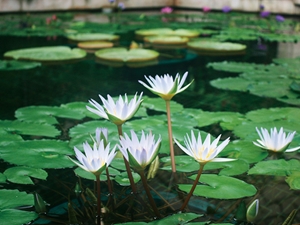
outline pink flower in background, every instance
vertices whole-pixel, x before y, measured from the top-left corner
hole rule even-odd
[[[46,23],[48,26],[51,22],[53,20],[49,17],[47,18],[46,19]]]
[[[165,7],[161,9],[161,13],[165,13],[168,14],[172,13],[173,9],[172,8],[167,6],[168,7]]]
[[[203,12],[207,12],[211,11],[211,8],[209,7],[204,6],[202,9],[203,9]]]
[[[51,18],[52,20],[56,20],[57,18],[57,17],[54,13]]]

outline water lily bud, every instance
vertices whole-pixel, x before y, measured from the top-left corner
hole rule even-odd
[[[156,157],[150,165],[147,176],[147,180],[148,179],[154,178],[159,168],[159,158],[157,155]]]
[[[81,194],[82,191],[80,187],[79,183],[76,183],[74,190],[75,193],[77,197]]]
[[[258,213],[259,205],[259,201],[257,198],[256,200],[252,202],[250,206],[249,206],[247,210],[246,217],[248,222],[253,222],[256,217]]]
[[[46,210],[46,205],[43,199],[42,198],[39,194],[35,192],[34,195],[34,203],[35,211],[40,214],[40,213],[44,213],[48,210]]]

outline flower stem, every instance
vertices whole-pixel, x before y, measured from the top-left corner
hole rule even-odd
[[[180,211],[184,210],[184,209],[187,205],[197,185],[201,175],[203,171],[204,165],[206,164],[201,164],[200,162],[200,168],[198,172],[197,176],[189,193],[180,209]]]
[[[100,183],[100,175],[96,175],[97,189],[97,225],[100,225],[101,217],[101,198]]]
[[[175,173],[176,173],[175,157],[173,143],[172,127],[171,120],[170,104],[170,100],[166,100],[166,110],[167,114],[168,128],[169,139],[170,153],[171,160],[172,172]]]
[[[113,191],[110,178],[109,173],[108,167],[106,167],[106,171],[107,181],[109,193],[109,197],[112,201],[112,207],[114,210],[114,204],[113,195]]]
[[[145,177],[143,169],[142,171],[139,171],[140,176],[145,190],[151,206],[155,214],[159,219],[161,216],[159,212],[153,199],[148,186],[146,177]]]
[[[133,194],[137,194],[137,191],[134,181],[130,167],[129,163],[125,157],[123,156],[124,161],[127,173],[129,179]],[[117,125],[119,137],[121,137],[123,135],[122,130],[122,125]]]

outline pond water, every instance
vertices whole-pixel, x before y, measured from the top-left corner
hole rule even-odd
[[[216,136],[222,133],[222,140],[229,136],[232,141],[241,139],[252,144],[252,138],[241,138],[229,127],[234,127],[236,122],[227,122],[236,116],[243,119],[248,112],[262,109],[291,107],[297,109],[299,105],[286,103],[271,96],[262,96],[235,90],[218,89],[210,84],[212,80],[229,77],[238,77],[239,73],[219,70],[206,66],[210,63],[232,62],[268,65],[278,58],[293,58],[300,55],[300,48],[297,43],[268,41],[262,39],[235,41],[248,46],[244,54],[201,55],[187,48],[167,49],[153,48],[161,54],[156,65],[131,67],[106,65],[97,61],[92,53],[75,62],[59,63],[45,63],[35,68],[26,70],[0,70],[1,106],[0,110],[1,134],[19,135],[23,140],[1,139],[0,158],[0,188],[23,191],[30,193],[38,192],[47,203],[54,214],[60,211],[64,214],[55,220],[67,220],[64,202],[77,197],[72,192],[78,180],[71,162],[63,168],[32,166],[36,168],[43,169],[47,172],[47,179],[32,178],[34,184],[23,184],[13,181],[5,171],[16,166],[30,167],[30,161],[18,163],[18,158],[41,157],[16,151],[15,160],[7,157],[7,152],[23,146],[26,152],[32,150],[24,142],[31,140],[52,140],[59,139],[67,143],[69,148],[64,155],[71,155],[73,146],[83,142],[89,134],[87,133],[79,138],[80,124],[89,124],[96,120],[100,126],[105,125],[104,121],[90,115],[78,119],[71,116],[59,116],[55,114],[49,116],[58,120],[50,126],[60,131],[59,135],[38,135],[45,128],[39,127],[32,133],[24,130],[13,124],[17,116],[28,124],[28,127],[45,122],[40,122],[39,112],[35,114],[30,112],[25,116],[25,110],[15,114],[18,109],[31,106],[60,106],[75,102],[81,103],[84,111],[84,103],[88,104],[88,100],[93,99],[99,101],[99,94],[103,96],[133,95],[142,92],[145,98],[141,112],[126,128],[124,123],[124,131],[128,132],[129,128],[156,127],[147,123],[152,120],[166,120],[163,107],[151,98],[157,97],[142,86],[137,80],[145,80],[144,75],[150,76],[169,74],[175,76],[178,72],[181,76],[188,70],[188,82],[195,80],[188,89],[174,97],[174,119],[175,135],[189,133],[189,128],[198,129]],[[247,175],[249,169],[259,162],[252,158],[247,161],[249,168],[240,173],[241,167],[237,167],[233,177],[243,180],[257,189],[254,194],[235,199],[200,197],[193,196],[186,211],[205,215],[196,221],[226,222],[236,224],[235,214],[239,204],[244,200],[247,206],[256,198],[260,201],[259,212],[254,224],[282,224],[294,209],[299,210],[299,186],[295,185],[291,188],[286,180],[300,178],[287,176],[300,169],[299,164],[277,176],[273,174]],[[74,18],[79,24],[67,27],[67,23],[54,25],[52,31],[46,30],[44,34],[6,34],[0,36],[0,52],[2,60],[5,52],[18,49],[45,46],[65,46],[76,48],[76,44],[53,29],[74,29],[78,26],[84,27],[83,23],[111,22],[113,33],[120,27],[120,40],[118,45],[128,47],[133,39],[139,43],[144,43],[136,39],[134,31],[143,27],[142,21],[137,21],[132,28],[124,31],[120,26],[126,26],[128,21],[122,22],[122,14],[113,17],[97,13],[77,13],[65,15],[57,12],[57,18]],[[166,216],[177,212],[182,203],[185,193],[177,187],[177,183],[192,183],[187,177],[197,173],[198,168],[193,171],[178,172],[177,180],[170,181],[171,173],[167,168],[159,170],[155,178],[148,180],[160,211]],[[107,224],[131,221],[151,221],[154,215],[147,214],[147,206],[137,203],[132,212],[127,210],[128,204],[121,205],[116,200],[117,207],[115,214],[106,216]],[[177,11],[185,16],[179,18],[168,17],[168,23],[163,23],[163,27],[178,27],[181,20],[185,20],[185,29],[187,22],[193,24],[198,23],[199,18],[191,16],[191,12]],[[8,29],[3,24],[17,22],[22,26],[29,26],[34,19],[24,19],[24,15],[6,15],[1,25],[6,33]],[[116,199],[122,202],[126,196],[130,196],[130,188],[113,181]],[[129,13],[128,19],[136,13],[136,18],[148,17],[151,24],[151,15],[155,18],[161,16],[147,12]],[[43,152],[43,158],[57,158],[59,153],[53,153],[53,146],[48,146],[48,150]],[[277,160],[289,161],[300,157],[295,153],[286,153]],[[89,179],[81,178],[82,186],[94,189],[94,182]],[[107,182],[102,182],[102,200],[107,204]],[[222,168],[212,166],[204,174],[219,174]],[[300,144],[298,133],[291,145],[294,147]],[[142,198],[147,198],[139,181],[138,185]],[[237,153],[226,150],[225,156],[234,157]],[[176,155],[183,158],[183,153],[179,148],[175,148]],[[295,216],[293,225],[300,222],[300,214]],[[45,19],[52,15],[31,15]],[[216,112],[215,116],[208,116],[203,112]],[[38,220],[32,224],[44,224],[45,220]],[[211,24],[207,25],[207,29],[218,30]],[[97,28],[91,26],[85,28],[94,32]],[[216,186],[220,193],[229,191]],[[116,135],[116,130],[112,130],[108,136]],[[78,106],[74,106],[74,116],[78,111]],[[168,164],[162,160],[160,166],[164,167]],[[145,115],[151,119],[140,121]],[[160,158],[168,156],[164,150]],[[266,112],[266,117],[277,116]],[[54,220],[48,224],[61,224]],[[6,221],[0,221],[0,224],[11,224]],[[82,132],[86,132],[91,127],[87,126]],[[219,115],[222,111],[230,114]],[[138,127],[133,121],[140,122]],[[106,125],[111,129],[115,128],[111,125]],[[171,182],[171,191],[167,188]],[[195,119],[188,123],[188,118]],[[267,161],[265,156],[260,161]],[[209,33],[202,37],[210,37]],[[225,168],[233,167],[226,164]],[[191,111],[185,109],[201,110]],[[273,121],[274,126],[279,125]],[[206,28],[201,24],[201,29]],[[163,143],[162,148],[167,148]]]

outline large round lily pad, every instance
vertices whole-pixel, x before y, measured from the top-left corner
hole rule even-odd
[[[204,183],[201,185],[197,185],[195,190],[193,194],[197,196],[201,196],[209,198],[222,199],[237,199],[239,198],[253,196],[257,191],[255,187],[241,180],[235,178],[224,176],[220,176],[213,174],[202,174],[200,180],[201,183]],[[189,184],[179,184],[179,189],[184,191],[188,193],[193,185]],[[197,175],[194,175],[189,178],[195,179]]]
[[[132,49],[128,50],[125,48],[112,48],[108,49],[103,49],[95,52],[96,57],[103,60],[118,62],[134,62],[149,61],[157,59],[159,55],[159,53],[153,50],[143,49]]]
[[[0,156],[3,160],[12,164],[34,167],[35,168],[54,168],[52,169],[62,168],[73,167],[74,163],[69,159],[67,155],[74,155],[73,149],[69,147],[67,142],[51,140],[36,140],[32,141],[13,142],[9,143],[0,147]]]
[[[44,47],[28,48],[10,51],[6,52],[3,57],[18,59],[19,60],[28,60],[42,62],[51,62],[66,61],[80,59],[85,57],[86,56],[86,52],[84,50],[77,48],[72,49],[68,47],[64,46],[53,46],[49,47]]]
[[[222,55],[234,55],[245,54],[246,46],[241,44],[228,42],[220,42],[209,40],[199,40],[195,41],[187,42],[187,46],[191,49],[202,55],[217,55],[215,56]]]
[[[170,36],[164,35],[166,36],[159,35],[161,36],[154,36],[146,37],[145,36],[144,41],[149,42],[153,44],[157,44],[174,45],[179,45],[186,44],[189,40],[189,39],[185,37],[175,36]]]
[[[0,71],[4,71],[19,70],[31,69],[36,67],[41,66],[41,64],[37,62],[25,62],[13,60],[0,60]]]
[[[88,52],[92,53],[100,49],[106,48],[110,48],[113,47],[114,44],[112,42],[106,41],[83,41],[85,42],[80,42],[76,45],[80,48]]]
[[[117,41],[119,38],[119,36],[117,35],[101,33],[77,33],[79,34],[74,34],[68,35],[68,39],[72,40],[73,41],[79,42],[88,41]]]
[[[28,194],[24,192],[20,192],[17,190],[11,190],[3,189],[1,190],[0,191],[0,224],[18,225],[27,223],[37,218],[38,214],[34,212],[32,212],[19,210],[16,208],[20,206],[33,205],[34,203],[33,194]]]
[[[142,39],[147,36],[168,35],[171,36],[177,36],[191,38],[198,37],[200,34],[200,32],[195,30],[183,29],[178,29],[174,30],[170,28],[155,28],[153,29],[144,29],[138,30],[134,33],[137,35],[137,38]]]

